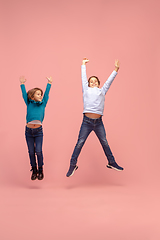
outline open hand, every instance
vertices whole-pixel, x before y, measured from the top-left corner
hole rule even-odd
[[[21,84],[24,84],[26,81],[25,77],[23,76],[22,75],[19,79]]]
[[[84,65],[89,62],[89,59],[85,58],[83,58],[82,63],[82,65]]]
[[[115,60],[115,68],[118,68],[119,70],[120,64],[119,60]]]
[[[52,81],[52,77],[46,77],[48,81],[48,83],[50,83],[51,84],[53,80]]]

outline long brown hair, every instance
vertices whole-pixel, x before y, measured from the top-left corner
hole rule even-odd
[[[34,97],[34,95],[37,90],[40,90],[41,92],[42,97],[43,95],[43,90],[39,88],[32,88],[34,89],[30,89],[27,93],[28,97],[28,99],[33,99]]]

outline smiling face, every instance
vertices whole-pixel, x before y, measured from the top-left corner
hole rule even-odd
[[[27,93],[28,99],[29,99],[37,101],[42,101],[43,91],[42,89],[38,88],[32,88],[34,89],[30,89]]]
[[[100,86],[98,79],[95,77],[91,77],[89,80],[89,85],[88,86],[92,88],[97,87],[99,88],[99,84]]]
[[[42,92],[39,90],[37,90],[34,94],[33,100],[41,102],[39,101],[42,101]]]

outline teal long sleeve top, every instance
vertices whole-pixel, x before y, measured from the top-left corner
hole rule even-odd
[[[46,87],[46,88],[42,101],[36,101],[29,99],[26,91],[25,85],[23,84],[19,85],[21,86],[22,95],[25,103],[26,103],[27,107],[26,121],[27,123],[34,120],[38,120],[42,123],[44,118],[45,112],[45,108],[49,98],[49,93],[51,86],[52,85],[48,83]]]

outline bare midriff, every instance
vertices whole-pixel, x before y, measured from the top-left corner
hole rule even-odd
[[[85,116],[89,118],[96,119],[101,117],[101,115],[100,114],[90,113],[85,113]]]
[[[29,128],[38,128],[43,125],[37,124],[27,124],[26,126]]]

